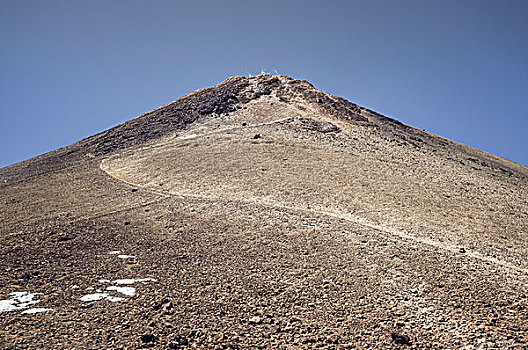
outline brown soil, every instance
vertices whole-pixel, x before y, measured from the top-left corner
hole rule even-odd
[[[265,75],[252,78],[234,77],[210,89],[200,90],[126,123],[62,149],[0,170],[0,326],[0,349],[133,349],[137,348],[270,349],[331,349],[386,348],[479,349],[528,348],[528,168],[416,129],[315,89],[308,82]],[[15,291],[35,293],[36,304],[9,303]],[[115,280],[154,278],[125,285]],[[22,313],[33,308],[53,309],[44,312]],[[136,287],[133,297],[120,287]],[[96,293],[102,300],[80,299]],[[20,308],[1,312],[8,304]]]

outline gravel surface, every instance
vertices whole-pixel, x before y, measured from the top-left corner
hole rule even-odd
[[[528,168],[416,129],[320,91],[304,81],[266,75],[251,78],[233,77],[213,88],[201,90],[119,126],[59,150],[0,170],[0,348],[5,349],[422,349],[528,349]]]

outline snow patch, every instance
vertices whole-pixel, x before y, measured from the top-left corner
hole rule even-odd
[[[80,298],[80,300],[85,302],[101,300],[102,299],[109,297],[109,294],[105,293],[95,293],[93,294],[89,294],[84,296]]]
[[[135,288],[133,287],[122,287],[114,286],[110,286],[105,289],[109,291],[113,290],[118,292],[119,293],[129,296],[135,296]]]
[[[15,305],[16,301],[11,299],[7,299],[9,300],[0,300],[0,312],[6,312],[15,310],[20,309]]]
[[[39,300],[33,300],[36,295],[43,294],[41,293],[19,292],[13,292],[9,294],[11,297],[10,299],[0,300],[0,312],[6,312],[23,309],[31,305],[35,304],[39,302]]]
[[[189,134],[191,135],[186,135],[178,137],[178,140],[185,140],[194,139],[198,137],[198,135],[196,134]]]
[[[127,299],[123,297],[108,296],[107,298],[106,296],[106,300],[111,301],[109,302],[114,302],[123,301]]]
[[[107,300],[111,302],[115,302],[127,300],[128,298],[117,296],[113,296],[108,293],[110,291],[114,291],[123,295],[127,296],[132,297],[136,295],[136,288],[129,286],[124,287],[119,285],[131,285],[135,283],[157,282],[159,280],[152,278],[137,278],[135,279],[119,279],[112,281],[105,279],[99,279],[98,282],[104,284],[110,283],[115,284],[107,287],[104,292],[100,289],[96,289],[93,287],[89,287],[85,289],[90,290],[95,290],[97,293],[88,294],[80,298],[81,301],[86,302],[96,301],[103,300]]]
[[[22,311],[22,314],[30,314],[41,313],[49,311],[53,311],[53,309],[47,308],[33,308],[29,309]]]
[[[122,254],[118,255],[118,258],[123,259],[136,258],[136,256],[131,255],[127,255]]]
[[[93,301],[97,301],[105,299],[111,302],[123,301],[127,299],[125,298],[112,296],[107,293],[95,293],[93,294],[89,294],[82,297],[81,296],[81,301],[88,302]]]

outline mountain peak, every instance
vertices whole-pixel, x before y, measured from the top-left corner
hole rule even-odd
[[[474,343],[484,320],[495,319],[500,327],[490,327],[486,335],[496,349],[516,347],[528,334],[521,311],[527,309],[526,282],[528,274],[527,169],[494,156],[413,128],[317,89],[309,83],[284,76],[265,76],[233,77],[213,87],[197,91],[125,123],[64,148],[0,170],[0,224],[1,288],[4,292],[0,334],[5,348],[16,348],[20,339],[10,336],[24,328],[24,343],[41,348],[43,328],[60,335],[47,341],[46,348],[62,347],[64,333],[75,347],[93,347],[94,339],[84,336],[106,330],[113,347],[178,347],[284,348],[293,341],[291,330],[300,335],[296,347],[340,347],[387,349],[411,343],[417,348],[449,348]],[[23,300],[38,295],[38,308],[31,309]],[[122,327],[124,314],[130,319],[127,328]],[[76,320],[73,326],[60,320]],[[445,322],[447,315],[458,322]],[[147,324],[141,316],[150,315]]]
[[[178,130],[206,116],[216,116],[235,111],[250,102],[265,96],[272,96],[282,103],[318,104],[318,108],[322,108],[332,115],[351,120],[368,121],[365,117],[360,116],[360,108],[356,105],[345,100],[315,89],[311,83],[286,76],[274,76],[267,74],[251,77],[233,76],[214,86],[209,88],[200,89],[182,97],[175,101],[157,108],[123,124],[117,126],[86,140],[88,144],[95,146],[95,154],[106,154],[118,148],[123,148],[140,144]]]

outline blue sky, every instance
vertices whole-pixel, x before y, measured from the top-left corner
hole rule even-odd
[[[0,0],[0,166],[5,166],[69,144],[137,116],[199,88],[214,85],[230,76],[256,74],[263,70],[308,80],[319,88],[406,123],[527,165],[528,157],[528,1],[496,1],[425,1],[359,1],[136,1],[74,1],[12,1]]]

